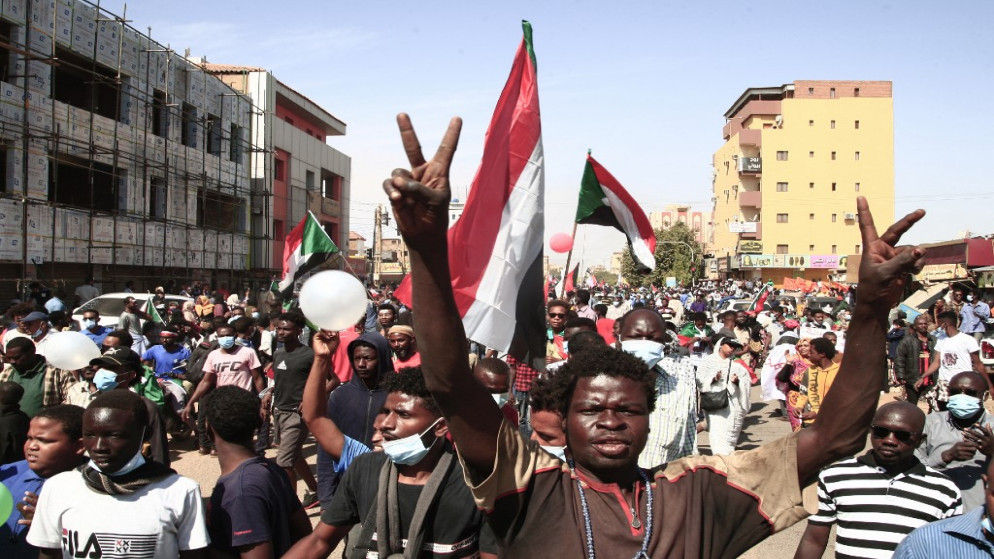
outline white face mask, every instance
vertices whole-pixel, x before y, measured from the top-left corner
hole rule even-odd
[[[548,453],[553,455],[561,461],[565,462],[565,446],[550,446],[540,445],[540,448]]]
[[[434,428],[442,418],[439,418],[424,431],[404,438],[391,441],[384,441],[382,444],[383,451],[395,464],[406,465],[413,465],[419,463],[427,454],[432,446],[440,439],[436,438],[429,447],[425,447],[422,437]]]
[[[145,464],[146,461],[141,452],[142,446],[140,445],[137,452],[122,468],[115,472],[104,472],[90,459],[89,466],[96,470],[108,475],[116,477],[125,475],[135,470]],[[144,442],[145,427],[143,428],[140,439]]]
[[[643,360],[652,369],[662,358],[663,354],[663,344],[652,340],[647,340],[640,339],[636,340],[623,340],[621,343],[622,350]]]

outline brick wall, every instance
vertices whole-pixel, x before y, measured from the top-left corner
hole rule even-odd
[[[892,97],[892,81],[845,81],[813,80],[811,81],[795,81],[794,98],[825,99],[832,98],[831,89],[835,89],[835,98],[867,97],[886,98]],[[854,92],[858,88],[858,95]],[[814,89],[810,94],[809,89]]]

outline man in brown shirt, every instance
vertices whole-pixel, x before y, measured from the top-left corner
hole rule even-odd
[[[397,117],[412,170],[397,170],[384,182],[399,228],[411,251],[413,307],[419,309],[414,325],[422,348],[425,380],[448,423],[471,488],[506,557],[727,557],[739,555],[757,542],[805,517],[801,489],[813,483],[820,468],[862,449],[877,402],[879,374],[885,367],[886,312],[900,295],[909,272],[921,268],[924,249],[895,246],[901,235],[925,214],[920,210],[907,216],[878,237],[865,198],[856,200],[864,250],[861,266],[858,304],[849,331],[850,341],[836,387],[822,405],[821,415],[828,420],[756,450],[723,457],[693,456],[643,471],[636,463],[648,437],[648,418],[656,399],[653,374],[639,359],[614,350],[592,352],[562,368],[574,373],[562,413],[567,440],[566,465],[525,440],[503,417],[489,393],[473,379],[457,340],[466,337],[451,290],[446,233],[450,193],[448,173],[462,123],[453,119],[433,160],[425,161],[408,116]],[[814,507],[813,490],[805,501]]]

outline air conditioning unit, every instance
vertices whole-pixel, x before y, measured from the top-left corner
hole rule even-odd
[[[856,218],[856,214],[854,213],[845,213],[844,215],[844,219],[847,220],[855,220]]]

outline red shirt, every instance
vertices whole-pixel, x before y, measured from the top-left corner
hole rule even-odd
[[[394,366],[394,370],[398,371],[402,368],[416,367],[421,365],[421,359],[420,352],[415,352],[405,361],[401,361],[395,355],[393,358]]]

